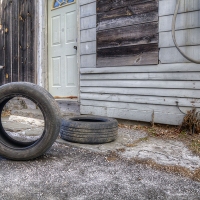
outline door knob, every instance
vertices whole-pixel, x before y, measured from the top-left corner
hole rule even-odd
[[[77,50],[77,46],[72,47]]]

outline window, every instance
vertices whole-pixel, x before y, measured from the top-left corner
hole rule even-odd
[[[75,0],[55,0],[53,7],[56,8],[67,5],[71,3],[75,2]]]

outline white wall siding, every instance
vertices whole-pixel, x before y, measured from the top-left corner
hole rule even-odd
[[[80,29],[81,27],[80,36],[80,43],[81,41],[80,48],[81,57],[80,60],[80,68],[95,68],[96,66],[96,1],[92,0],[80,0],[80,18],[81,16],[80,23]]]
[[[166,15],[170,15],[174,14],[174,12],[176,4],[177,1],[175,0],[160,0],[159,5],[159,15],[162,16]],[[198,0],[181,0],[180,6],[179,8],[179,12],[177,13],[180,13],[196,11],[200,10],[200,1]]]
[[[80,0],[81,10],[81,67],[80,84],[81,114],[87,114],[98,115],[133,120],[159,123],[177,125],[181,123],[185,113],[193,107],[200,108],[200,65],[191,63],[182,57],[175,47],[171,35],[171,29],[172,17],[175,7],[176,0],[159,0],[159,46],[160,50],[159,55],[160,64],[156,65],[142,66],[105,67],[99,68],[96,67],[96,1],[92,0]],[[176,33],[178,43],[185,52],[192,57],[200,60],[200,4],[200,0],[183,0],[179,10],[179,14],[177,18]]]

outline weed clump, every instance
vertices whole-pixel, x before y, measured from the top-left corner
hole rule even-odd
[[[193,133],[199,134],[200,132],[200,112],[198,112],[197,113],[196,108],[193,109],[189,111],[188,111],[183,120],[181,127],[181,131],[189,131],[189,134],[195,134]]]

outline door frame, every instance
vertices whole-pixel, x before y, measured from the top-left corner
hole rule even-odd
[[[49,91],[48,68],[48,4],[47,0],[36,0],[36,18],[35,22],[36,32],[36,54],[37,62],[36,60],[37,65],[36,70],[37,68],[37,73],[36,80],[37,84],[43,87],[47,90]],[[77,75],[78,85],[78,94],[77,99],[79,103],[80,101],[80,4],[79,0],[76,0],[77,14],[77,63],[78,71]]]

